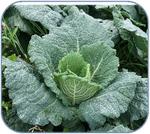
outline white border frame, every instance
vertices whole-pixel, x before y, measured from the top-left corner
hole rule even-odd
[[[106,4],[110,4],[108,5],[116,3],[119,4],[123,4],[121,3],[128,4],[130,2],[140,5],[145,11],[147,15],[148,21],[148,28],[150,25],[150,19],[149,21],[150,13],[150,8],[149,6],[150,4],[148,0],[136,0],[128,1],[128,2],[124,0],[117,1],[117,0],[113,2],[113,0],[100,0],[102,1],[95,0],[94,2],[91,0],[81,0],[83,1],[76,0],[76,2],[71,0],[62,1],[56,0],[54,1],[50,0],[46,2],[42,1],[43,0],[39,1],[39,0],[33,2],[24,0],[25,3],[28,4],[46,4],[46,3],[54,5],[60,4],[69,5],[74,5],[79,4],[84,5],[88,4],[91,5]],[[2,19],[2,16],[6,9],[11,5],[15,3],[16,4],[20,3],[25,4],[21,1],[13,0],[1,0],[0,3],[0,16]],[[149,130],[150,124],[150,117],[148,114],[148,117],[146,121],[142,127],[137,130],[131,133],[136,134],[146,134],[150,133],[150,128]],[[2,116],[1,114],[0,121],[0,132],[3,134],[13,134],[18,133],[8,128],[3,121]],[[149,69],[149,65],[148,68],[148,77],[150,74]],[[1,74],[1,65],[0,66],[0,76]],[[1,99],[1,91],[0,92],[0,101]],[[148,53],[150,49],[150,47],[149,46],[148,49]],[[149,100],[149,107],[150,105],[150,98]],[[148,30],[148,34],[150,35],[150,33]],[[0,33],[0,39],[1,37],[1,32]],[[1,38],[0,40],[0,45],[1,43]],[[1,48],[0,50],[0,55],[1,53]],[[149,58],[150,54],[150,52],[148,56]],[[0,26],[0,31],[1,31],[1,27]],[[0,88],[1,90],[1,85],[0,84]],[[148,58],[148,62],[149,64],[149,60]],[[149,91],[149,95],[150,97],[150,93]],[[0,104],[0,108],[1,110],[1,106]],[[83,133],[81,134],[85,134],[87,133]],[[149,43],[150,45],[150,40]],[[0,62],[1,63],[1,59]],[[150,88],[150,85],[149,86]],[[150,113],[150,110],[149,111]]]

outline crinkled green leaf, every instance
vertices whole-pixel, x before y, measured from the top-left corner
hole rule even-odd
[[[10,18],[10,22],[14,25],[20,28],[20,30],[31,33],[34,28],[30,29],[28,23],[38,24],[40,23],[49,30],[49,34],[42,37],[36,35],[32,36],[29,45],[28,52],[32,66],[24,62],[19,60],[14,56],[9,57],[9,59],[3,58],[2,66],[5,71],[6,85],[8,89],[10,98],[7,102],[3,101],[3,105],[6,110],[10,110],[9,101],[13,102],[13,107],[17,108],[17,113],[15,112],[15,118],[8,117],[7,121],[11,120],[11,125],[23,130],[27,131],[26,127],[27,123],[35,125],[41,125],[44,130],[46,130],[46,126],[52,132],[53,126],[62,125],[58,127],[58,131],[60,127],[64,132],[87,131],[91,128],[98,132],[129,132],[128,126],[133,129],[135,129],[142,125],[148,113],[148,100],[147,89],[148,91],[147,79],[140,78],[133,73],[126,72],[118,73],[118,67],[119,63],[115,50],[111,48],[118,42],[124,45],[124,40],[130,45],[135,47],[130,50],[135,50],[135,55],[139,54],[139,50],[144,57],[147,53],[148,43],[148,37],[145,32],[147,27],[137,21],[139,16],[140,21],[145,23],[146,20],[143,14],[140,16],[136,14],[136,10],[134,6],[104,6],[99,6],[97,11],[91,6],[49,6],[16,5],[15,7],[19,13],[18,13]],[[120,12],[115,14],[116,13],[112,10],[118,7]],[[54,131],[57,131],[57,127],[54,127]],[[74,106],[70,108],[71,102]],[[102,84],[103,90],[99,91],[101,88]],[[86,14],[89,11],[90,15]],[[138,26],[142,27],[143,31]],[[118,49],[118,44],[115,48]],[[114,15],[114,22],[112,20]],[[122,39],[123,43],[120,42]]]
[[[131,4],[127,5],[96,5],[95,7],[98,12],[99,10],[99,15],[100,13],[99,17],[102,18],[104,18],[102,17],[109,19],[107,18],[111,19],[111,17],[113,9],[117,7],[118,9],[119,10],[120,10],[122,15],[126,18],[126,17],[130,19],[132,21],[136,22],[137,24],[141,24],[137,21],[139,21],[139,16],[137,11],[135,5],[130,5]]]
[[[146,27],[146,25],[141,23],[140,21],[140,17],[138,16],[140,16],[137,11],[135,5],[123,5],[121,6],[122,8],[121,12],[125,19],[126,18],[127,18],[131,20],[133,24],[135,24],[137,26]]]
[[[9,18],[9,21],[14,24],[11,25],[17,26],[21,31],[26,32],[30,34],[34,33],[33,32],[31,28],[31,24],[26,20],[22,18],[20,18],[22,17],[18,15],[16,13],[15,15]]]
[[[111,130],[107,131],[109,133],[127,133],[132,132],[132,130],[128,128],[123,126],[124,125],[119,125],[115,127]]]
[[[142,30],[138,27],[133,24],[129,19],[124,20],[120,12],[116,9],[115,8],[113,12],[114,22],[115,26],[118,28],[121,38],[128,41],[129,42],[134,45],[141,50],[146,53],[149,51],[147,51],[148,47],[148,35]]]
[[[8,26],[12,27],[17,26],[21,31],[26,32],[30,34],[34,33],[33,32],[31,26],[31,24],[25,19],[21,17],[19,13],[14,7],[13,5],[12,7],[8,8],[5,13],[4,16],[4,18],[8,24]]]
[[[99,133],[97,132],[102,133],[127,133],[128,131],[128,133],[133,131],[127,127],[124,127],[124,126],[120,124],[121,125],[114,126],[107,124],[103,127],[101,127],[95,130],[93,130],[90,132]]]
[[[107,42],[98,42],[94,44],[88,46],[86,45],[81,48],[81,53],[83,56],[86,62],[88,62],[91,66],[91,80],[97,83],[98,83],[103,86],[107,86],[116,76],[118,72],[118,68],[119,64],[118,58],[116,56],[116,51],[109,46],[108,47]]]
[[[100,88],[100,85],[90,82],[90,64],[89,64],[86,62],[84,60],[82,56],[79,52],[70,52],[70,53],[63,57],[59,62],[58,68],[59,72],[58,73],[54,73],[56,83],[57,82],[59,86],[59,87],[66,96],[66,98],[68,98],[72,105],[74,105],[86,100],[93,96]]]
[[[101,25],[100,24],[97,19],[95,19],[82,11],[79,11],[77,7],[72,7],[69,11],[69,16],[66,17],[63,22],[61,26],[64,27],[69,26],[73,31],[72,35],[74,35],[76,39],[76,43],[75,44],[79,45],[80,48],[83,45],[89,45],[97,41],[102,41],[109,40],[111,39],[109,35],[109,34],[105,28]],[[113,42],[112,44],[107,44],[113,46]]]
[[[137,87],[135,93],[135,95],[132,101],[129,106],[129,112],[131,117],[130,118],[131,121],[138,120],[142,118],[145,118],[148,114],[148,80],[147,78],[143,78],[138,82]]]
[[[100,127],[96,129],[90,131],[90,132],[95,133],[100,132],[98,133],[103,133],[108,131],[112,129],[113,129],[114,126],[113,126],[109,124],[106,124],[102,127]]]
[[[58,88],[57,88],[56,84],[53,79],[53,75],[54,69],[55,68],[57,67],[55,66],[54,65],[56,61],[57,65],[60,58],[61,56],[62,58],[63,52],[64,50],[54,45],[52,45],[53,41],[50,40],[50,38],[43,39],[40,37],[36,35],[35,35],[31,38],[28,50],[28,54],[29,52],[31,62],[33,62],[38,70],[40,74],[42,74],[44,81],[47,86],[51,88],[51,90],[57,94],[59,94],[60,93]]]
[[[81,113],[85,119],[89,124],[91,128],[95,128],[101,125],[103,125],[106,120],[106,117],[111,118],[117,118],[121,115],[119,114],[126,112],[128,108],[129,104],[133,98],[135,94],[136,84],[136,82],[138,78],[134,73],[127,72],[124,72],[120,73],[112,84],[108,86],[105,90],[101,91],[97,96],[90,99],[86,101],[81,103],[79,107]]]
[[[60,73],[63,73],[67,71],[68,70],[72,71],[76,75],[83,77],[86,75],[86,71],[87,69],[88,63],[85,62],[82,56],[79,52],[72,52],[70,53],[61,59],[59,62],[58,68]]]
[[[104,27],[101,26],[97,20],[91,17],[83,12],[77,11],[79,10],[75,8],[71,8],[70,11],[71,12],[69,16],[64,20],[63,24],[59,27],[55,28],[56,29],[49,32],[51,33],[42,37],[42,38],[36,35],[32,36],[29,46],[28,51],[30,58],[31,62],[34,63],[40,74],[42,74],[44,81],[48,87],[50,87],[52,91],[58,94],[59,94],[59,90],[57,88],[55,84],[52,80],[52,73],[54,72],[54,68],[57,69],[59,60],[71,51],[75,51],[80,50],[81,46],[86,45],[91,45],[91,44],[100,40],[104,41],[106,40],[109,42],[108,45],[113,46],[113,42],[111,41],[109,36],[107,32]]]
[[[98,18],[99,23],[106,29],[110,37],[116,45],[118,43],[120,38],[118,29],[114,26],[114,24],[112,20],[109,20],[105,19],[107,20],[99,19]]]
[[[5,62],[7,67],[4,72],[6,80],[6,87],[9,88],[9,95],[11,99],[17,110],[17,113],[19,117],[23,122],[35,125],[40,125],[42,126],[47,124],[50,122],[54,125],[56,126],[60,124],[61,124],[62,120],[65,119],[70,119],[71,117],[71,112],[64,106],[61,103],[49,89],[45,87],[44,83],[40,80],[38,75],[32,67],[26,63],[22,61],[14,62],[10,61],[6,61],[8,62]]]
[[[4,111],[3,110],[2,116],[3,114],[3,118],[5,122],[8,126],[9,128],[15,131],[23,132],[27,132],[32,126],[32,125],[22,122],[22,119],[21,121],[17,115],[16,109],[13,107],[11,110],[10,108],[8,112]]]
[[[63,16],[67,16],[66,11],[65,13],[63,9],[62,8],[62,4],[61,6],[57,5],[49,5],[52,9],[53,10],[59,13]]]
[[[138,21],[139,18],[138,15],[135,5],[121,5],[121,8],[127,12],[132,18],[133,19]]]
[[[90,82],[90,81],[84,78],[79,77],[74,75],[61,75],[59,76],[58,74],[57,78],[59,82],[60,88],[70,101],[71,101],[72,105],[74,105],[86,100],[90,98],[99,90],[100,90],[100,86],[98,84]]]
[[[119,31],[121,35],[121,37],[125,40],[132,41],[133,43],[134,44],[140,49],[144,51],[146,53],[147,53],[148,43],[148,35],[143,31],[139,28],[134,25],[133,24],[129,19],[128,19],[124,21],[122,25],[119,29]]]
[[[53,11],[50,7],[43,5],[16,5],[15,7],[19,12],[21,16],[29,20],[39,22],[48,29],[49,29],[50,31],[53,26],[57,26],[60,22],[62,20],[62,16],[57,12]]]

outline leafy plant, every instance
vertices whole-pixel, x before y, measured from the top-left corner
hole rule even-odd
[[[5,55],[5,52],[8,47],[14,49],[18,56],[20,53],[26,58],[27,58],[27,56],[25,52],[24,51],[24,50],[21,45],[17,35],[18,29],[18,27],[12,28],[13,29],[9,28],[9,27],[5,21],[4,20],[3,27],[2,39],[3,47],[3,55]]]
[[[129,19],[136,19],[131,15],[127,19],[122,16],[121,9],[116,6],[112,6],[110,10],[112,20],[106,20],[94,18],[83,11],[86,7],[79,6],[59,6],[24,6],[17,5],[13,7],[19,12],[21,18],[41,23],[49,32],[43,36],[36,35],[32,35],[28,47],[28,54],[30,61],[27,62],[26,60],[12,56],[7,58],[3,56],[2,63],[4,70],[5,85],[8,90],[9,97],[12,101],[12,106],[17,112],[17,119],[26,125],[29,131],[43,131],[50,126],[50,131],[55,131],[55,127],[61,127],[63,132],[73,132],[77,131],[82,132],[88,131],[93,132],[130,132],[136,129],[138,127],[133,127],[136,122],[143,119],[144,122],[148,112],[148,78],[143,78],[135,73],[123,68],[119,68],[119,59],[117,46],[122,41],[128,41],[128,43],[133,45],[147,55],[148,39],[147,34]],[[5,109],[8,109],[7,103],[4,102]],[[86,12],[90,12],[91,8],[87,8]]]

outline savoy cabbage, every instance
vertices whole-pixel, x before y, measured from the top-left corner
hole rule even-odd
[[[32,35],[29,43],[28,50],[29,60],[22,60],[20,57],[13,61],[8,58],[3,57],[2,61],[5,68],[4,72],[5,80],[5,85],[9,90],[9,97],[12,101],[12,106],[16,109],[17,117],[24,123],[36,126],[44,126],[50,124],[53,126],[57,126],[61,125],[69,129],[65,131],[85,131],[85,123],[87,124],[90,132],[131,132],[133,128],[129,124],[131,122],[146,118],[148,110],[148,79],[138,75],[125,69],[118,70],[119,64],[119,59],[116,53],[115,45],[120,38],[135,46],[145,54],[147,54],[148,40],[147,34],[136,25],[134,24],[137,20],[132,16],[124,17],[122,12],[123,8],[125,12],[129,14],[128,8],[113,6],[109,8],[109,12],[112,12],[111,16],[115,19],[112,20],[98,19],[91,16],[74,6],[66,6],[64,10],[56,6],[32,6],[18,5],[14,7],[22,19],[37,22],[44,26],[50,32],[44,36]],[[102,11],[100,9],[108,8],[101,6],[96,6],[97,13]],[[129,121],[125,123],[125,119],[123,114],[127,114],[129,117]],[[27,28],[24,32],[28,32]]]

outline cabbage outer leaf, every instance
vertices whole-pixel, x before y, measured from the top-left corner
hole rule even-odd
[[[133,73],[127,72],[123,72],[119,74],[113,83],[106,88],[106,89],[101,91],[97,96],[90,99],[86,101],[81,103],[79,107],[81,113],[84,118],[89,124],[91,128],[94,128],[99,127],[99,126],[104,124],[106,120],[106,117],[111,118],[117,118],[121,115],[119,114],[126,112],[128,109],[129,104],[135,95],[136,83],[139,78],[138,76]]]
[[[40,81],[40,77],[36,71],[28,64],[22,61],[13,62],[8,60],[5,60],[4,62],[7,68],[5,70],[4,75],[5,73],[6,83],[6,87],[9,88],[9,96],[12,100],[13,103],[17,110],[17,113],[19,117],[23,122],[28,123],[34,125],[39,125],[43,126],[49,123],[50,122],[55,126],[60,125],[63,119],[71,119],[72,117],[72,112],[68,111],[70,110],[61,104],[61,103],[49,89],[45,86],[43,82]]]
[[[35,65],[39,73],[43,76],[45,84],[55,93],[59,96],[60,92],[55,83],[53,80],[53,74],[55,70],[58,66],[59,61],[66,55],[72,51],[76,51],[74,52],[80,51],[81,47],[82,46],[87,45],[91,45],[95,42],[100,41],[106,41],[107,39],[107,45],[113,46],[114,45],[112,41],[104,27],[102,27],[98,21],[83,12],[81,12],[76,8],[71,8],[70,13],[70,15],[65,18],[61,26],[54,29],[50,31],[50,34],[40,37],[36,35],[33,35],[31,39],[29,44],[28,53],[30,57],[31,62]]]
[[[141,79],[137,84],[137,89],[136,87],[135,95],[132,101],[129,106],[129,110],[128,110],[130,114],[130,120],[133,121],[138,120],[142,118],[145,118],[148,114],[148,79],[146,78],[141,78]]]
[[[103,127],[101,127],[95,130],[93,130],[90,132],[99,133],[97,132],[102,133],[128,133],[133,131],[127,127],[126,127],[121,124],[117,125],[118,126],[114,126],[107,124]]]
[[[147,49],[148,51],[148,35],[141,29],[132,23],[130,19],[124,19],[122,16],[120,11],[116,8],[114,8],[113,13],[114,21],[114,25],[118,28],[119,32],[120,35],[122,39],[126,40],[133,45],[134,45],[141,50],[147,54],[148,53]]]
[[[116,76],[118,72],[119,61],[117,56],[116,58],[116,51],[106,44],[109,42],[98,42],[91,45],[86,45],[81,48],[81,53],[84,58],[84,60],[90,64],[91,66],[91,80],[95,82],[100,84],[101,86],[106,87]]]
[[[124,127],[123,125],[119,125],[117,126],[112,129],[106,132],[111,133],[128,133],[133,131],[127,127]]]
[[[20,15],[26,19],[31,20],[29,21],[33,21],[41,23],[45,28],[49,29],[49,30],[55,26],[57,26],[59,24],[63,17],[58,12],[54,11],[49,7],[44,5],[16,5],[15,8],[19,11]]]

